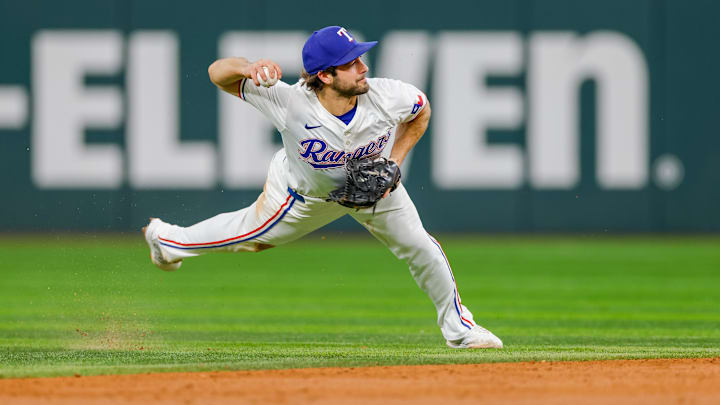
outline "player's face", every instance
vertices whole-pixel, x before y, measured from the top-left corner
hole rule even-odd
[[[369,90],[369,85],[364,75],[369,71],[368,66],[359,58],[356,59],[344,65],[338,66],[336,70],[336,76],[334,77],[330,87],[343,96],[349,97],[367,93]]]

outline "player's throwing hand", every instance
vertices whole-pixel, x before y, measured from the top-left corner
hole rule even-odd
[[[282,70],[276,63],[268,59],[261,59],[248,65],[244,76],[252,79],[255,85],[258,86],[270,87],[277,83],[282,77]]]

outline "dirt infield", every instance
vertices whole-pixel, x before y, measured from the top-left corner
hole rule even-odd
[[[490,403],[537,404],[715,404],[720,403],[720,358],[705,359],[591,361],[587,362],[538,362],[461,365],[342,368],[186,373],[167,373],[132,375],[22,379],[0,379],[0,404],[145,404],[366,404],[467,404]]]

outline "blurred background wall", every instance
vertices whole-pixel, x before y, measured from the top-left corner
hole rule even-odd
[[[230,55],[274,58],[284,69],[284,81],[295,82],[300,74],[302,43],[314,29],[339,24],[366,40],[381,41],[368,56],[372,76],[398,77],[426,91],[434,111],[430,129],[409,158],[404,181],[428,229],[442,231],[720,232],[720,55],[718,51],[720,2],[695,0],[552,0],[365,2],[216,1],[210,2],[73,0],[68,2],[0,0],[0,230],[137,230],[151,215],[184,225],[250,204],[260,191],[271,155],[280,147],[279,136],[263,117],[238,99],[219,93],[207,78],[207,66],[217,58]],[[329,226],[333,229],[353,229],[357,226],[345,219]]]

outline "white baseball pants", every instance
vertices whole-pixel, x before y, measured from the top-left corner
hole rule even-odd
[[[395,256],[407,262],[411,273],[419,287],[426,292],[436,307],[439,325],[443,335],[448,340],[462,339],[474,325],[473,315],[461,302],[449,262],[438,242],[425,231],[415,207],[402,184],[386,198],[377,203],[374,211],[370,209],[355,210],[318,198],[301,196],[287,186],[284,161],[286,153],[282,149],[274,156],[263,193],[251,206],[234,212],[223,213],[186,228],[161,222],[152,236],[157,239],[167,259],[171,261],[182,259],[213,251],[258,251],[295,240],[345,215],[349,214],[392,251]]]

